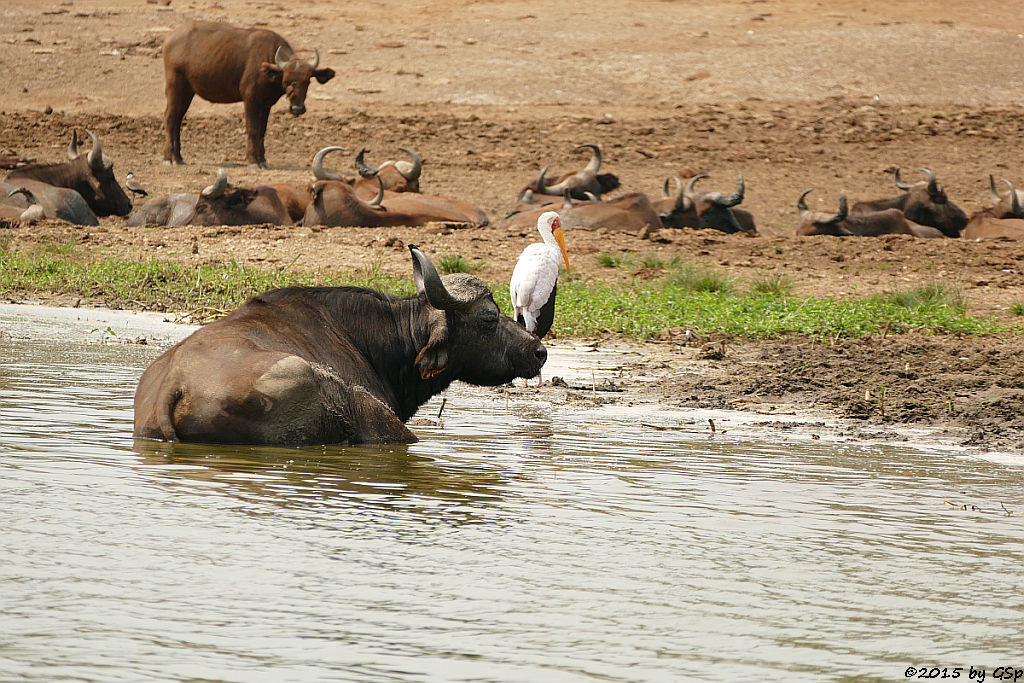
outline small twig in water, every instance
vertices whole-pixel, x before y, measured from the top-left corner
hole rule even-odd
[[[442,397],[442,401],[437,415],[437,419],[440,420],[441,418],[442,413],[445,407],[447,399],[445,394]]]

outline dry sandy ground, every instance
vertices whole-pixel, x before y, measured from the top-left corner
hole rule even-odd
[[[130,0],[5,1],[0,11],[0,147],[43,162],[62,159],[72,127],[88,127],[100,136],[120,175],[130,170],[154,193],[198,190],[224,167],[235,184],[308,178],[308,160],[323,146],[368,147],[371,163],[390,158],[402,144],[424,157],[423,191],[469,199],[498,219],[544,163],[563,170],[580,164],[573,146],[596,141],[605,149],[605,169],[621,177],[623,190],[659,194],[666,175],[707,172],[706,188],[733,191],[738,172],[748,181],[745,207],[758,217],[758,236],[730,236],[708,231],[664,231],[653,238],[579,231],[568,234],[574,270],[587,279],[624,276],[597,263],[599,253],[672,256],[719,267],[744,281],[774,271],[790,277],[795,293],[841,297],[891,291],[937,280],[962,287],[971,313],[1012,318],[1009,306],[1024,298],[1024,245],[1013,242],[924,241],[905,238],[795,238],[795,197],[812,186],[811,208],[833,210],[841,189],[854,199],[890,196],[895,165],[911,180],[922,166],[933,169],[953,199],[970,213],[988,201],[988,174],[1024,185],[1017,142],[1023,132],[1024,20],[994,1],[948,3],[855,1],[593,2],[583,6],[537,2],[326,2]],[[747,344],[726,341],[722,358],[711,339],[679,344],[667,339],[650,347],[639,371],[661,371],[662,380],[643,391],[670,404],[777,411],[811,408],[852,420],[874,434],[906,422],[948,428],[950,441],[986,448],[1022,449],[1021,340],[894,337],[830,344],[800,339]],[[14,249],[42,239],[77,240],[84,254],[201,261],[232,259],[269,266],[348,271],[372,263],[403,277],[410,267],[403,243],[416,242],[433,255],[458,254],[485,266],[478,273],[492,282],[507,279],[518,252],[535,237],[524,230],[424,228],[310,230],[296,227],[128,229],[122,219],[104,219],[100,228],[84,229],[48,224],[11,229]],[[276,106],[267,135],[268,172],[245,167],[241,105],[193,104],[182,137],[186,168],[161,165],[163,86],[160,44],[169,30],[192,17],[277,29],[304,55],[318,47],[324,64],[340,72],[330,83],[311,86],[308,115],[295,119]]]

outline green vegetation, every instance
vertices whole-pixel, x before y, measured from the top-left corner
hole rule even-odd
[[[764,273],[752,279],[750,283],[750,291],[756,294],[768,294],[778,296],[785,296],[789,294],[793,285],[792,278],[785,274],[777,271],[772,273]]]
[[[1011,313],[1016,316],[1024,316],[1024,300],[1018,299],[1011,304],[1010,309]]]
[[[665,327],[688,327],[704,333],[716,332],[749,338],[764,338],[793,332],[830,339],[915,330],[926,333],[986,334],[1008,329],[996,320],[966,316],[962,292],[939,283],[888,295],[848,300],[810,298],[788,294],[788,281],[781,275],[768,275],[752,284],[748,291],[740,292],[732,281],[712,268],[676,263],[665,275],[652,281],[626,277],[613,283],[566,277],[559,284],[555,328],[562,335],[592,335],[608,330],[640,340],[657,336]],[[380,262],[372,262],[359,270],[345,274],[318,273],[291,268],[261,269],[228,263],[192,267],[168,262],[106,261],[86,264],[64,256],[62,244],[30,253],[0,253],[0,294],[44,292],[92,298],[110,306],[182,311],[192,320],[207,320],[265,290],[287,285],[360,285],[408,296],[415,290],[410,280],[383,275]],[[507,283],[495,282],[490,286],[501,309],[511,311]]]
[[[472,263],[459,254],[441,256],[437,260],[437,268],[443,274],[449,274],[458,272],[465,273],[471,273],[480,269],[485,265],[483,262]]]

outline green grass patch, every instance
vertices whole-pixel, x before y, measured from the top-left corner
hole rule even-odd
[[[442,274],[461,273],[471,273],[481,269],[485,264],[482,262],[473,263],[459,254],[441,256],[437,258],[437,268]]]
[[[677,266],[665,277],[653,281],[627,280],[600,282],[565,276],[559,282],[555,328],[561,336],[602,334],[606,329],[639,340],[655,337],[666,327],[687,327],[703,333],[720,333],[747,338],[765,338],[794,333],[834,339],[913,330],[928,333],[987,334],[1002,331],[1023,332],[1024,328],[966,315],[955,289],[938,287],[861,299],[845,300],[782,296],[778,281],[767,291],[738,291],[731,281],[709,269]],[[384,275],[379,260],[348,273],[320,273],[291,268],[279,269],[244,267],[236,262],[191,266],[159,261],[139,262],[116,260],[86,263],[51,253],[0,253],[0,294],[44,292],[92,298],[109,306],[188,312],[193,320],[205,321],[257,294],[273,288],[292,285],[352,285],[372,287],[400,296],[415,292],[411,279]],[[494,298],[505,312],[511,312],[507,282],[491,282]]]
[[[763,273],[751,279],[750,284],[750,291],[755,294],[765,294],[777,296],[786,296],[791,292],[793,285],[793,281],[791,277],[781,272],[778,271],[770,273]]]
[[[1011,303],[1010,308],[1011,313],[1016,316],[1024,316],[1024,300],[1018,299]]]

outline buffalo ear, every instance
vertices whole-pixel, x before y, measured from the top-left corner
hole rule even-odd
[[[448,349],[448,340],[447,331],[442,324],[434,327],[427,344],[418,354],[414,362],[419,371],[420,377],[425,380],[430,379],[444,372],[447,368],[449,358]]]
[[[260,72],[264,80],[273,83],[280,83],[282,79],[283,70],[275,64],[266,62],[263,62],[260,66]]]
[[[335,76],[335,70],[328,68],[322,68],[314,70],[313,75],[320,84],[324,84],[330,80]]]

